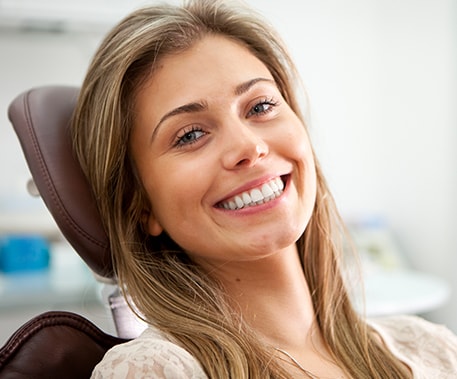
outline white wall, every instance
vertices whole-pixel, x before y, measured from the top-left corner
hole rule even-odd
[[[53,33],[42,31],[20,31],[4,29],[0,29],[0,179],[0,230],[27,229],[35,225],[41,231],[48,232],[54,225],[40,198],[33,198],[27,193],[25,184],[30,175],[22,155],[17,138],[7,118],[7,108],[12,99],[21,92],[35,86],[60,84],[71,85],[79,85],[83,79],[90,58],[99,42],[100,36],[96,33],[81,33],[77,34]]]
[[[453,285],[454,294],[450,303],[432,315],[436,321],[445,322],[457,332],[457,279],[453,272],[457,262],[456,212],[457,178],[457,113],[454,106],[457,102],[457,29],[457,3],[452,0],[328,0],[280,1],[251,0],[247,1],[265,14],[279,29],[296,60],[310,98],[311,129],[315,145],[340,208],[347,217],[375,214],[382,215],[393,229],[413,266],[444,277]],[[26,208],[42,212],[38,202],[29,200],[22,186],[28,174],[17,142],[6,119],[6,107],[11,98],[22,90],[35,85],[60,83],[77,85],[81,81],[89,59],[100,37],[97,33],[58,34],[40,33],[13,33],[0,30],[0,214]]]

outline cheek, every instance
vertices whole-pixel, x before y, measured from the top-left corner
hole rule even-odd
[[[160,173],[156,173],[154,182],[149,186],[147,190],[153,213],[157,220],[169,234],[176,234],[172,231],[189,229],[188,220],[193,219],[201,207],[203,197],[205,193],[205,183],[201,174],[206,170],[195,170],[195,167],[186,167],[186,165],[171,166],[163,164],[161,167]]]
[[[317,187],[317,176],[314,158],[314,154],[307,133],[303,127],[302,129],[290,137],[292,141],[296,141],[291,147],[291,152],[296,160],[299,167],[298,173],[299,177],[297,183],[298,191],[304,195],[304,198],[308,208],[313,208],[315,203]]]
[[[292,126],[285,135],[283,147],[284,151],[290,158],[298,163],[298,165],[303,166],[303,168],[308,174],[313,171],[315,171],[314,164],[314,156],[309,137],[305,128],[300,122],[296,122],[293,128]]]

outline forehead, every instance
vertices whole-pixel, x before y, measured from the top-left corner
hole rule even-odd
[[[165,70],[180,70],[197,72],[209,74],[214,71],[223,70],[228,74],[234,71],[242,71],[256,65],[268,71],[265,65],[240,41],[235,40],[222,35],[207,35],[198,40],[187,49],[177,53],[166,55],[158,60],[153,75],[154,76]]]
[[[169,106],[194,101],[196,97],[209,97],[219,94],[255,77],[273,78],[266,66],[246,47],[240,43],[223,36],[215,35],[208,35],[199,40],[189,48],[181,52],[164,56],[155,63],[153,72],[139,92],[139,104],[145,95],[155,93],[154,103],[158,106],[166,102],[173,102]]]

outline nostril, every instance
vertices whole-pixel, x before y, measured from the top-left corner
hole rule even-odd
[[[250,160],[248,159],[242,159],[235,165],[238,166],[242,166],[249,165]]]

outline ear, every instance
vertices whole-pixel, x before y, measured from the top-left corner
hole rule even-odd
[[[163,231],[163,229],[161,225],[152,213],[151,211],[145,211],[143,215],[142,216],[142,220],[145,230],[149,232],[150,235],[155,236],[159,236]]]

